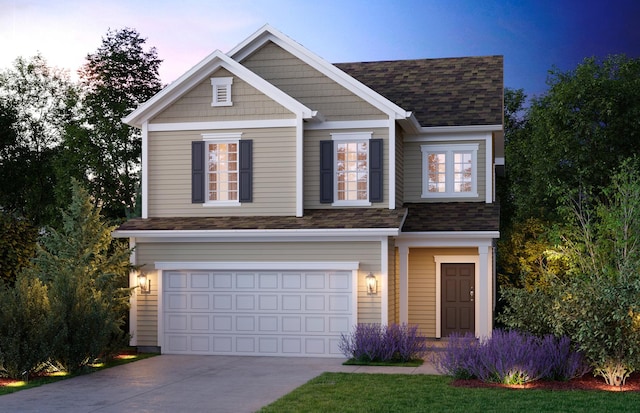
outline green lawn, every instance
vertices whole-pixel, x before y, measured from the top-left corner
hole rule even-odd
[[[448,385],[453,379],[447,376],[332,373],[325,373],[264,408],[260,412],[433,412],[560,412],[609,412],[640,411],[640,393],[627,392],[581,391],[559,391],[524,389],[482,388],[458,388]]]

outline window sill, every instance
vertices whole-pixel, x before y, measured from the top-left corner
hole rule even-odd
[[[367,201],[336,201],[331,204],[332,206],[337,207],[357,207],[372,206],[371,202]]]
[[[206,203],[202,204],[203,207],[232,207],[241,206],[241,203],[238,201],[213,201]]]
[[[441,198],[466,198],[470,199],[479,197],[478,192],[474,193],[422,193],[420,197],[424,199]]]

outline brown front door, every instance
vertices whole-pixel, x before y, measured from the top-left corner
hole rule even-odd
[[[457,264],[442,264],[441,271],[441,336],[446,337],[455,332],[462,334],[469,332],[475,335],[475,283],[474,285],[475,273],[474,264]]]

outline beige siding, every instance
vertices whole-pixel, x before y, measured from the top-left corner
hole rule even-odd
[[[201,132],[213,133],[221,131],[157,132],[149,133],[148,197],[149,217],[204,216],[295,215],[295,128],[285,128],[251,129],[243,131],[241,139],[253,139],[253,202],[233,207],[210,207],[191,203],[191,142],[202,140]]]
[[[282,106],[253,87],[243,80],[224,69],[220,69],[199,84],[154,118],[151,123],[197,122],[204,121],[231,121],[277,119],[295,118],[295,115]],[[213,93],[210,77],[233,77],[233,83],[231,87],[232,106],[223,106],[211,107]]]
[[[383,156],[384,160],[383,171],[383,185],[384,195],[383,202],[379,203],[372,203],[371,208],[388,208],[389,203],[388,198],[388,169],[389,137],[387,128],[370,128],[366,129],[334,130],[311,130],[305,131],[304,150],[304,209],[313,209],[332,208],[331,204],[326,204],[320,203],[320,141],[325,140],[331,140],[331,133],[335,133],[373,132],[372,139],[384,139],[383,150]]]
[[[409,306],[408,323],[411,325],[417,324],[422,333],[428,337],[435,337],[436,333],[436,278],[435,280],[436,271],[434,257],[436,255],[477,255],[477,249],[471,248],[446,249],[424,248],[411,248],[409,255],[409,274],[408,278],[409,298]]]
[[[456,202],[485,201],[486,165],[486,145],[484,140],[456,141],[455,144],[469,144],[467,143],[479,144],[477,156],[477,179],[478,197],[472,198],[436,198],[430,199],[422,198],[422,158],[421,145],[426,144],[423,142],[404,142],[404,202]],[[452,142],[443,141],[441,142],[431,142],[430,140],[429,144],[452,144]]]
[[[331,121],[342,120],[367,119],[388,119],[386,115],[332,80],[273,43],[269,42],[241,63],[288,94],[312,109],[317,110],[324,115],[326,119]]]
[[[399,286],[397,274],[398,274],[397,256],[394,239],[389,239],[388,248],[388,290],[387,294],[388,300],[388,318],[387,323],[390,324],[399,322],[398,311],[399,306],[398,295],[399,292],[398,287]]]
[[[347,261],[360,263],[358,278],[358,323],[380,323],[380,294],[370,297],[366,292],[365,277],[370,271],[379,276],[381,269],[380,242],[298,242],[228,243],[140,243],[136,246],[137,264],[144,265],[152,284],[152,293],[141,297],[138,302],[138,330],[136,334],[139,346],[157,346],[157,291],[158,281],[154,266],[154,262],[169,262],[204,261],[208,262],[223,261],[253,262],[258,261]]]

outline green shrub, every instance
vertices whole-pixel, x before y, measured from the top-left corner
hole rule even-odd
[[[49,320],[50,310],[46,286],[38,279],[19,274],[14,287],[0,283],[0,369],[11,378],[27,379],[30,374],[38,371],[49,358],[50,350],[51,333]]]

